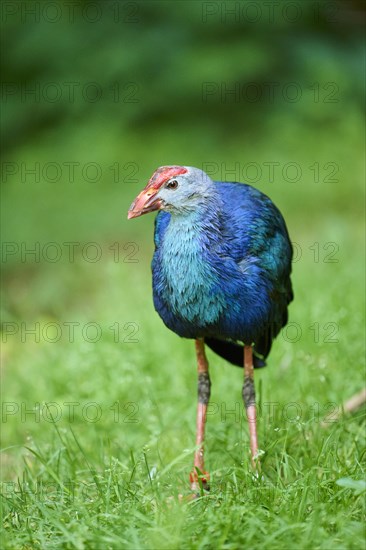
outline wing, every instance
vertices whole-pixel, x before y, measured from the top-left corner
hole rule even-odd
[[[258,190],[246,184],[234,183],[216,182],[223,204],[224,213],[223,232],[224,241],[228,243],[227,253],[232,257],[244,276],[247,267],[254,262],[259,269],[260,274],[269,289],[269,295],[271,303],[271,313],[268,326],[263,327],[263,331],[256,343],[256,351],[265,358],[270,351],[272,340],[287,322],[288,317],[287,308],[293,297],[290,275],[291,271],[292,248],[285,222],[280,212],[269,198]]]

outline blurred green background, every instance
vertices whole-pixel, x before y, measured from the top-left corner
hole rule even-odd
[[[27,444],[48,448],[53,426],[31,413],[21,416],[21,404],[32,412],[48,401],[62,405],[62,425],[69,426],[63,402],[97,402],[105,413],[101,422],[87,424],[78,407],[76,433],[98,464],[102,464],[104,454],[122,457],[158,436],[166,460],[193,444],[195,394],[195,370],[192,346],[168,331],[153,310],[149,264],[153,250],[153,215],[127,222],[127,208],[157,167],[164,164],[192,165],[205,169],[215,179],[246,181],[269,195],[283,212],[295,249],[294,276],[295,301],[290,307],[290,330],[277,341],[266,372],[259,373],[264,395],[283,402],[294,400],[308,407],[319,401],[321,414],[327,402],[339,403],[363,387],[363,339],[364,167],[363,3],[354,0],[341,2],[116,2],[2,2],[2,240],[3,401],[13,403],[5,414],[3,468],[5,481],[21,475]],[[241,373],[236,369],[226,371],[223,360],[211,359],[223,367],[215,372],[221,393],[214,399],[239,400]],[[115,401],[138,403],[139,424],[116,425],[108,411]],[[70,338],[70,323],[75,323],[75,336]],[[223,451],[217,442],[218,463]],[[216,437],[223,437],[218,423]]]
[[[360,251],[363,179],[363,149],[362,2],[278,2],[271,6],[245,2],[174,2],[174,7],[165,2],[5,3],[2,9],[3,30],[2,138],[3,142],[2,235],[6,244],[3,255],[5,283],[9,285],[3,305],[7,319],[35,318],[44,313],[58,315],[65,299],[73,301],[77,298],[60,280],[60,270],[68,270],[75,284],[75,265],[70,264],[69,241],[80,256],[82,243],[95,242],[105,249],[102,259],[111,259],[110,243],[136,242],[139,247],[135,260],[151,256],[152,220],[149,216],[127,225],[126,209],[156,167],[163,164],[185,164],[206,168],[213,178],[245,180],[268,193],[284,212],[292,238],[302,249],[302,258],[315,254],[307,246],[335,242],[341,247],[342,261]],[[121,266],[121,301],[116,305],[123,310],[124,269],[137,271],[137,265]],[[37,298],[29,291],[44,272],[43,290]],[[40,244],[34,257],[21,252],[36,247]],[[53,250],[42,247],[51,241],[57,243]],[[329,274],[336,277],[337,265]],[[57,257],[54,265],[47,259]]]

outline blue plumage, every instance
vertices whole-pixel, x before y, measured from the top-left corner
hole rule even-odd
[[[234,343],[254,344],[255,353],[265,358],[268,354],[273,339],[287,322],[287,306],[293,297],[290,278],[292,249],[283,217],[269,198],[256,189],[246,184],[222,182],[212,182],[209,195],[195,204],[195,208],[178,212],[160,211],[156,219],[155,230],[155,251],[152,264],[154,306],[166,325],[180,336],[188,338],[204,337],[209,346],[235,364],[242,365],[242,346],[238,347]],[[258,359],[255,366],[262,366],[263,362]]]
[[[254,343],[255,367],[263,366],[273,339],[287,322],[287,307],[293,297],[290,276],[291,271],[292,249],[285,223],[280,212],[267,196],[249,185],[231,182],[214,182],[202,171],[196,168],[180,166],[164,166],[155,171],[148,184],[130,207],[129,217],[136,217],[149,212],[159,210],[155,225],[155,251],[152,264],[154,306],[166,325],[178,335],[188,338],[202,338],[216,352],[235,364],[243,366],[243,345],[250,346]]]

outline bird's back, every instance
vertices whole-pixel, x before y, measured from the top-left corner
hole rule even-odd
[[[281,213],[269,197],[250,185],[233,182],[215,182],[221,196],[226,214],[225,218],[226,222],[224,234],[231,243],[231,253],[238,265],[244,266],[254,261],[261,271],[262,278],[266,280],[270,295],[271,310],[268,322],[262,329],[255,343],[255,352],[264,358],[268,356],[273,339],[277,336],[282,327],[286,325],[288,318],[288,305],[293,299],[293,292],[290,276],[293,251],[286,225]],[[236,364],[242,365],[242,349],[238,350],[231,349]],[[261,361],[257,361],[258,366],[262,366]]]

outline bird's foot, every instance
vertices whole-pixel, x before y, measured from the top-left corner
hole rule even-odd
[[[256,449],[254,453],[252,455],[251,461],[254,472],[258,475],[261,471],[261,457],[266,453],[262,450],[258,449]]]
[[[204,491],[210,491],[209,481],[210,477],[209,473],[205,471],[201,472],[196,466],[190,474],[190,483],[191,489],[198,497],[202,495]]]

